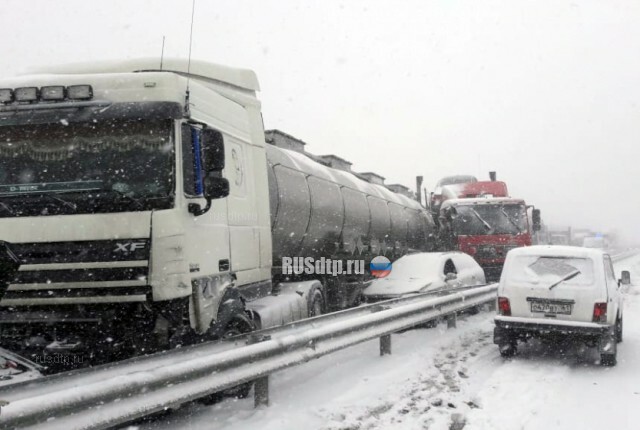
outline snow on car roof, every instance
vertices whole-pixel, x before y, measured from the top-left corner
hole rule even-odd
[[[514,249],[509,251],[509,255],[517,256],[521,255],[528,256],[528,255],[535,256],[577,257],[578,258],[594,258],[603,257],[604,251],[600,249],[588,248],[571,246],[551,245],[537,245],[535,246],[523,247]]]
[[[448,252],[424,252],[406,255],[395,261],[392,266],[392,271],[390,277],[401,277],[409,273],[413,275],[429,275],[433,272],[439,269],[439,262],[446,256],[451,256],[462,253],[455,251]]]

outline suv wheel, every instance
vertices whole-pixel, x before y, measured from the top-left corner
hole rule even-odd
[[[517,344],[514,342],[510,342],[506,343],[502,343],[497,346],[499,346],[499,350],[502,357],[513,357],[517,352]]]
[[[615,328],[615,334],[617,343],[621,343],[623,340],[623,321],[622,317],[618,317]]]
[[[601,365],[609,367],[615,366],[617,363],[617,354],[615,353],[611,354],[607,353],[608,354],[601,354]]]

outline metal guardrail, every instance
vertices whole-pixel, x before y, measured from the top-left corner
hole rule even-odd
[[[639,253],[640,253],[640,250],[636,249],[629,249],[631,250],[624,251],[611,256],[612,261],[616,262],[619,261],[629,258]]]
[[[391,353],[391,337],[392,333],[444,317],[454,326],[456,312],[496,300],[497,283],[492,285],[461,289],[441,297],[434,297],[428,293],[378,303],[297,322],[276,328],[264,330],[225,341],[208,343],[82,370],[55,375],[31,382],[12,385],[0,391],[0,402],[5,402],[0,411],[0,428],[99,429],[112,427],[251,381],[256,381],[256,403],[268,403],[268,374],[344,349],[371,339],[380,338],[380,353]]]

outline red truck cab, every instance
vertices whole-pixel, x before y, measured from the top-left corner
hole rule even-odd
[[[506,256],[509,250],[519,247],[532,245],[531,228],[527,214],[527,207],[523,199],[499,198],[470,198],[446,200],[442,205],[440,212],[440,225],[441,239],[444,247],[456,249],[471,255],[481,266],[484,270],[487,281],[491,282],[499,280]]]
[[[538,210],[532,211],[532,222],[530,222],[525,200],[510,198],[506,182],[495,181],[495,174],[491,172],[492,181],[459,181],[457,183],[439,184],[431,198],[431,209],[439,225],[440,247],[444,250],[459,250],[472,256],[483,267],[487,281],[491,282],[499,280],[507,253],[510,249],[532,245],[532,232],[539,228],[540,214]],[[449,178],[465,178],[464,175]],[[443,180],[450,182],[448,177]]]

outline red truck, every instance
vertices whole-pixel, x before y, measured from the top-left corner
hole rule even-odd
[[[484,269],[487,281],[491,282],[499,280],[507,252],[516,247],[528,246],[532,245],[532,233],[539,230],[541,224],[540,211],[536,209],[531,210],[531,221],[528,215],[528,207],[523,199],[509,197],[507,183],[495,180],[495,172],[490,172],[491,181],[478,181],[472,176],[460,176],[444,178],[431,196],[430,206],[434,216],[438,221],[438,231],[440,247],[445,250],[458,250],[473,256]],[[466,182],[455,182],[457,178],[473,178]]]

